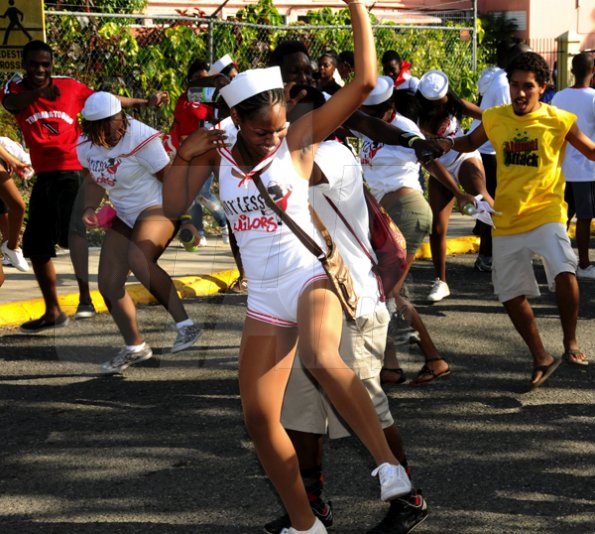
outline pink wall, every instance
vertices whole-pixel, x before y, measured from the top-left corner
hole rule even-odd
[[[499,11],[527,11],[527,32],[520,33],[519,37],[529,40],[540,39],[554,39],[566,31],[572,31],[584,37],[585,43],[595,41],[595,0],[478,0],[478,9],[480,13]]]

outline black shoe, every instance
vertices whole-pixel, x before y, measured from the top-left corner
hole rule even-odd
[[[367,534],[406,534],[410,532],[426,518],[428,513],[427,504],[419,491],[413,491],[408,497],[391,501],[389,510],[383,520],[376,526],[369,530]]]
[[[492,272],[492,258],[490,257],[479,254],[476,259],[474,265],[475,269],[481,272]]]
[[[57,328],[64,327],[68,325],[69,321],[68,317],[63,313],[55,319],[51,321],[47,320],[42,317],[34,320],[28,321],[20,325],[21,332],[28,333],[37,333],[45,330]]]
[[[333,523],[333,514],[331,502],[325,503],[322,499],[318,499],[310,503],[314,514],[323,524],[327,528],[331,527]],[[288,515],[285,515],[277,519],[268,523],[264,527],[264,532],[270,534],[280,534],[284,529],[288,529],[292,526]]]

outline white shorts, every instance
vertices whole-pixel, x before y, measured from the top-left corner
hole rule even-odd
[[[162,203],[157,201],[155,204],[151,204],[138,208],[126,210],[122,210],[121,208],[117,210],[117,217],[127,226],[133,230],[135,224],[139,217],[146,209],[154,207],[161,207]]]
[[[390,316],[385,307],[379,309],[374,313],[357,319],[356,323],[344,321],[340,346],[340,355],[361,379],[370,396],[382,428],[388,428],[394,424],[387,397],[380,384],[380,372],[384,356],[384,349]],[[303,368],[297,354],[285,394],[281,419],[284,428],[297,431],[318,434],[329,434],[331,440],[349,436],[350,433],[316,382]],[[373,368],[375,374],[369,374]]]
[[[537,255],[543,258],[549,288],[554,289],[554,281],[557,275],[563,272],[575,273],[577,266],[577,259],[571,246],[565,226],[561,223],[547,223],[525,233],[493,237],[493,250],[492,279],[494,287],[494,291],[500,302],[506,302],[519,296],[536,297],[540,295],[539,287],[535,278],[532,261],[533,255]]]
[[[459,153],[459,156],[451,162],[447,164],[444,164],[445,167],[455,180],[460,185],[459,175],[460,169],[463,163],[468,160],[473,158],[478,159],[481,163],[481,154],[477,150],[467,153]]]
[[[312,269],[296,271],[278,278],[270,288],[248,279],[247,316],[262,322],[284,327],[297,327],[297,318],[298,300],[305,288],[317,280],[326,279],[327,276],[319,261],[315,261]]]

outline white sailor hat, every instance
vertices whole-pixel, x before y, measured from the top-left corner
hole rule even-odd
[[[234,62],[228,53],[213,63],[211,67],[208,72],[208,75],[212,76],[221,72],[228,66]]]
[[[376,84],[374,88],[362,105],[367,106],[372,106],[380,104],[388,100],[392,97],[394,85],[393,79],[387,76],[379,76]]]
[[[117,97],[110,93],[106,92],[95,92],[86,99],[83,109],[81,111],[84,119],[88,121],[96,121],[110,117],[116,114],[122,110],[121,102]]]
[[[284,85],[282,80],[280,68],[277,66],[273,67],[248,70],[240,73],[227,85],[219,90],[221,95],[230,109],[231,108],[257,94],[274,89],[283,89]]]
[[[449,86],[448,76],[444,72],[437,70],[430,70],[423,75],[419,82],[417,90],[428,100],[434,101],[439,100],[447,94]]]

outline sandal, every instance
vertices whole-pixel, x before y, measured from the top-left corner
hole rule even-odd
[[[390,368],[382,367],[380,374],[380,378],[381,384],[392,385],[396,385],[404,383],[406,379],[402,368]],[[395,375],[397,376],[396,380],[392,379],[385,378],[387,374],[391,375]]]
[[[531,382],[529,388],[529,392],[537,388],[547,381],[553,374],[561,364],[562,360],[554,358],[553,362],[549,365],[545,365],[535,366],[533,369],[532,380],[534,380],[537,373],[540,372],[542,373],[540,379],[535,382]]]
[[[228,286],[227,291],[228,293],[243,294],[247,293],[247,279],[243,277],[238,277]]]
[[[408,384],[411,386],[419,386],[428,384],[442,377],[448,376],[450,373],[450,368],[448,368],[444,371],[438,373],[432,369],[427,366],[428,362],[443,360],[443,358],[439,357],[426,360],[426,362],[418,373],[416,377]]]
[[[587,357],[580,349],[567,349],[562,356],[562,357],[566,362],[575,365],[584,366],[588,366],[589,364]]]

